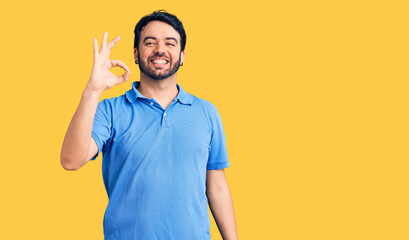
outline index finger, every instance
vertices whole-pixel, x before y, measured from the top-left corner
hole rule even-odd
[[[111,60],[111,63],[112,67],[119,67],[123,68],[126,72],[130,72],[130,70],[126,64],[119,60]]]

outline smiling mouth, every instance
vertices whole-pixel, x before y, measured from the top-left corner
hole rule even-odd
[[[165,59],[152,59],[150,62],[156,65],[164,65],[169,63],[169,61]]]

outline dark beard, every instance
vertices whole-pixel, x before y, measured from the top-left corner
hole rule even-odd
[[[181,60],[181,54],[180,52],[179,59],[172,65],[171,65],[170,69],[165,71],[164,73],[157,74],[149,68],[147,62],[146,62],[140,58],[139,51],[138,53],[138,59],[139,67],[140,71],[149,77],[154,80],[162,80],[171,76],[175,74],[178,70],[180,66]],[[163,55],[156,54],[152,57],[160,57]]]

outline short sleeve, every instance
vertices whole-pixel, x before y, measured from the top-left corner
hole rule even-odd
[[[228,159],[225,134],[220,116],[216,108],[213,105],[213,110],[211,115],[212,129],[212,135],[210,144],[209,157],[207,165],[207,170],[211,170],[222,169],[226,168],[230,166]]]
[[[95,160],[98,156],[101,151],[103,150],[111,136],[112,122],[112,110],[110,105],[108,101],[106,100],[102,100],[98,105],[94,119],[92,132],[91,135],[92,137],[95,141],[98,147],[98,151],[97,154],[90,160]]]

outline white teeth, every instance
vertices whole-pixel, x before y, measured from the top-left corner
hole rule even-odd
[[[165,60],[154,60],[153,63],[164,64],[168,61]]]

